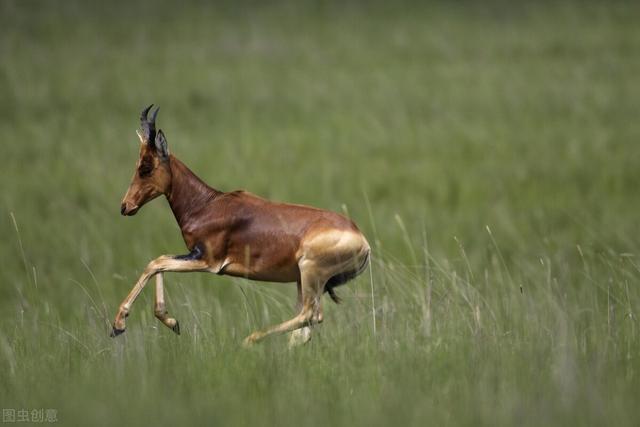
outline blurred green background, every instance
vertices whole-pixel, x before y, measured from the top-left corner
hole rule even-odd
[[[55,408],[61,425],[209,424],[342,425],[633,425],[638,423],[640,263],[637,185],[640,180],[640,6],[632,2],[336,2],[58,2],[0,1],[0,189],[0,407],[17,409]],[[158,123],[167,135],[170,150],[211,186],[226,191],[242,188],[271,199],[312,205],[349,214],[368,237],[375,251],[371,270],[338,291],[344,304],[325,303],[326,319],[307,346],[288,352],[285,337],[274,338],[247,352],[238,345],[255,328],[282,321],[294,313],[295,287],[199,274],[166,274],[169,311],[180,320],[183,332],[178,338],[153,318],[151,285],[133,307],[126,334],[114,341],[107,336],[114,313],[148,261],[162,254],[184,254],[184,244],[165,199],[155,200],[131,219],[119,216],[119,206],[136,163],[139,110],[152,102],[161,107]]]

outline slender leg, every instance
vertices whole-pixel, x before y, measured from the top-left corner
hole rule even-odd
[[[208,266],[205,261],[198,259],[193,259],[185,257],[175,257],[164,255],[150,262],[128,295],[121,304],[115,319],[111,336],[114,337],[121,334],[125,331],[125,319],[128,315],[131,307],[133,303],[143,289],[149,279],[159,272],[170,271],[179,272],[202,271],[207,271]]]
[[[246,338],[243,343],[247,347],[261,340],[271,334],[288,332],[308,326],[313,322],[314,314],[316,313],[322,290],[320,283],[324,284],[324,281],[319,280],[312,266],[307,269],[303,270],[301,274],[301,281],[302,307],[298,315],[291,319],[263,330],[254,332]]]
[[[304,326],[301,328],[297,329],[290,332],[289,343],[288,342],[289,349],[306,343],[311,339],[311,328],[308,326]],[[302,292],[301,283],[299,280],[297,283],[297,298],[296,311],[299,312],[302,308]]]
[[[296,311],[298,312],[301,310],[302,306],[302,287],[301,280],[298,280],[296,284],[297,286],[297,296]]]
[[[310,341],[311,337],[311,326],[304,326],[291,332],[288,345],[290,349],[291,348],[301,345],[305,344]],[[322,303],[321,298],[317,304],[316,310],[312,318],[312,324],[319,324],[323,322],[323,316]],[[302,298],[301,289],[302,288],[298,287],[298,310],[300,310],[302,306]]]
[[[174,318],[170,317],[166,307],[164,296],[163,273],[159,273],[155,275],[156,279],[156,289],[155,300],[154,313],[156,318],[157,318],[165,325],[177,334],[180,335],[180,329],[179,322]]]

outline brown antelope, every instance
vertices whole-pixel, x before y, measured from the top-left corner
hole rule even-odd
[[[320,298],[325,291],[337,304],[339,300],[333,288],[355,277],[365,269],[369,261],[370,247],[366,239],[352,221],[336,213],[307,206],[272,202],[245,191],[222,192],[208,186],[169,151],[164,133],[154,128],[158,109],[148,118],[152,105],[143,110],[141,117],[141,129],[137,132],[140,142],[139,157],[131,183],[121,204],[121,215],[134,215],[146,202],[165,194],[189,251],[186,255],[163,255],[150,262],[125,300],[121,303],[113,325],[111,336],[115,337],[125,331],[125,320],[133,303],[149,280],[156,274],[155,316],[179,335],[179,323],[168,315],[165,305],[162,272],[204,272],[241,277],[260,281],[297,282],[299,313],[291,319],[261,331],[254,332],[244,340],[244,345],[250,345],[271,334],[293,331],[290,344],[304,343],[310,339],[310,326],[322,322],[323,317]]]

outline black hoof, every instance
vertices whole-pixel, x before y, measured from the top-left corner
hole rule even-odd
[[[110,335],[110,337],[114,338],[121,334],[125,332],[125,329],[118,329],[114,327],[112,327],[112,331]]]
[[[171,329],[178,335],[180,335],[180,326],[178,321],[176,321],[176,323]]]

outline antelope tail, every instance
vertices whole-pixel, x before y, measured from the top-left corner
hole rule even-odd
[[[365,270],[368,265],[370,261],[370,251],[368,251],[366,256],[361,265],[356,269],[343,272],[337,274],[333,276],[329,279],[325,285],[324,292],[328,293],[332,300],[337,304],[341,303],[341,298],[337,296],[333,288],[344,284],[353,279],[359,275]]]

